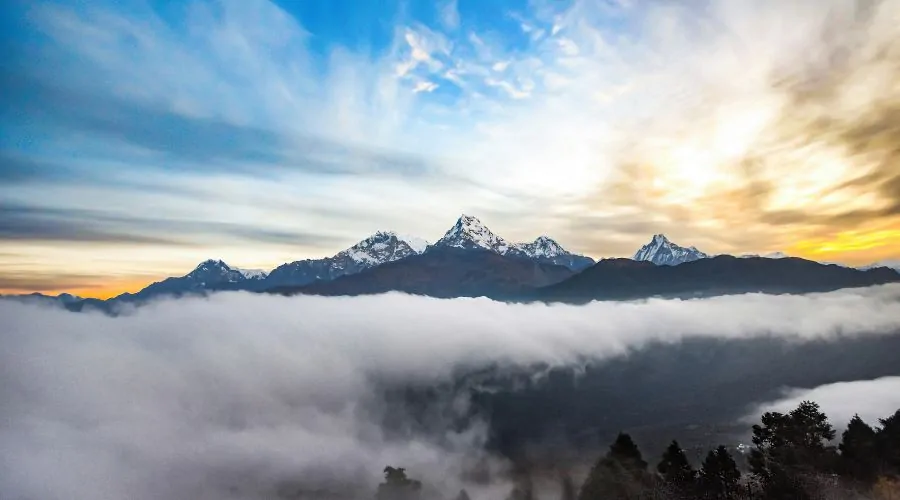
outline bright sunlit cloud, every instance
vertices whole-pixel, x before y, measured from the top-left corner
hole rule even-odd
[[[510,241],[548,233],[572,250],[596,257],[630,255],[655,232],[712,253],[786,251],[808,257],[859,264],[898,257],[896,233],[900,228],[900,183],[896,139],[900,132],[900,42],[895,34],[900,0],[842,0],[667,2],[599,2],[589,1],[385,3],[194,0],[187,2],[39,2],[5,4],[2,43],[12,56],[3,63],[0,166],[0,289],[11,291],[85,289],[181,272],[212,256],[243,267],[271,268],[285,261],[330,255],[377,230],[395,230],[435,240],[461,212],[477,214]],[[41,278],[27,284],[24,273]]]

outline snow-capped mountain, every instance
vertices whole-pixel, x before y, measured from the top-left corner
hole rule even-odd
[[[523,258],[528,258],[543,263],[562,265],[577,270],[590,266],[594,261],[588,257],[571,253],[566,250],[554,240],[546,236],[541,236],[529,243],[512,243],[497,235],[485,226],[478,218],[463,214],[451,228],[435,243],[433,247],[446,247],[470,250],[475,249],[487,250],[500,255]]]
[[[120,300],[145,300],[155,296],[168,295],[177,296],[186,294],[199,293],[214,289],[237,289],[244,288],[245,283],[251,281],[240,270],[231,267],[221,260],[210,259],[202,262],[192,271],[184,276],[167,278],[159,282],[155,282],[134,294],[125,293],[116,298]]]
[[[179,295],[218,290],[259,290],[300,287],[319,281],[330,281],[342,276],[354,274],[385,264],[423,253],[430,248],[450,247],[468,250],[481,249],[505,256],[564,266],[576,271],[594,264],[592,259],[569,252],[548,236],[540,236],[532,242],[520,244],[509,242],[492,232],[474,216],[462,215],[433,247],[420,238],[400,235],[391,231],[379,231],[331,257],[300,260],[283,264],[270,271],[232,267],[220,260],[208,260],[201,263],[192,271],[184,276],[168,278],[153,284],[134,294],[122,294],[118,300],[143,300],[160,295]]]
[[[710,256],[694,247],[682,247],[670,241],[662,234],[656,234],[649,243],[645,245],[635,253],[633,260],[640,261],[648,261],[658,265],[676,265],[701,259],[707,258]]]
[[[570,254],[566,250],[561,247],[556,241],[547,236],[541,235],[532,242],[517,245],[521,251],[530,257],[535,258],[551,258]]]
[[[482,249],[491,251],[501,255],[522,253],[518,246],[510,243],[490,231],[478,218],[463,214],[457,221],[433,246],[438,247],[449,247],[465,249]]]
[[[248,278],[239,270],[231,267],[221,260],[214,260],[210,259],[199,264],[193,271],[178,279],[184,280],[200,286],[205,286],[210,284],[231,283],[242,281]]]
[[[421,253],[429,244],[420,238],[404,237],[390,231],[380,231],[331,257],[319,259],[308,259],[284,264],[271,271],[265,281],[267,287],[301,286],[321,280],[330,280],[344,275],[353,274],[383,264]]]
[[[517,244],[518,249],[527,256],[537,261],[555,264],[562,265],[574,270],[581,270],[594,264],[593,259],[585,256],[574,254],[566,250],[554,240],[547,236],[540,236],[530,243]]]
[[[333,259],[339,260],[346,257],[359,264],[370,267],[421,253],[428,244],[420,239],[414,239],[410,242],[391,231],[380,231],[349,248],[335,255]]]
[[[264,270],[260,269],[253,269],[233,268],[239,272],[247,279],[263,280],[268,276],[268,272]]]

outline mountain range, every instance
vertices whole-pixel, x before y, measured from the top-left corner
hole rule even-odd
[[[379,231],[331,257],[300,260],[281,265],[270,271],[236,268],[220,260],[206,260],[185,276],[165,278],[135,293],[124,293],[107,301],[84,299],[66,294],[57,297],[34,294],[16,297],[22,300],[55,302],[77,311],[88,305],[104,308],[116,303],[140,303],[163,295],[176,297],[225,290],[263,291],[286,294],[357,295],[396,291],[440,297],[485,296],[507,300],[584,301],[598,299],[623,299],[654,296],[683,296],[760,291],[778,293],[819,291],[900,281],[897,261],[857,269],[794,258],[778,253],[765,255],[713,256],[692,247],[681,247],[662,234],[656,234],[629,259],[605,259],[596,263],[589,257],[570,252],[546,235],[525,243],[511,243],[488,229],[478,218],[464,214],[434,243],[389,231]]]

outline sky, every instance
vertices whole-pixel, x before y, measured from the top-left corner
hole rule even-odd
[[[183,275],[203,259],[216,258],[238,267],[270,269],[284,262],[332,255],[378,230],[394,230],[436,241],[461,213],[474,215],[507,240],[524,241],[546,233],[572,251],[595,257],[629,256],[657,232],[710,253],[760,253],[776,251],[824,261],[863,264],[900,256],[900,39],[895,36],[900,0],[603,0],[283,1],[253,0],[121,1],[11,0],[0,10],[0,292],[71,292],[100,298],[135,289],[168,275]]]

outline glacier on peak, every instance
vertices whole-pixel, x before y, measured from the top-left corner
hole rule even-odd
[[[489,230],[478,218],[463,214],[451,228],[436,242],[434,246],[452,247],[466,249],[474,249],[479,248],[492,251],[501,255],[520,252],[517,246],[509,243]]]
[[[497,235],[485,226],[478,218],[463,214],[451,228],[433,246],[438,247],[448,247],[464,249],[482,249],[506,256],[532,259],[544,263],[564,266],[574,270],[578,270],[588,267],[594,263],[593,259],[568,252],[555,241],[547,236],[540,236],[530,243],[512,243]]]
[[[255,269],[233,268],[243,275],[247,279],[254,279],[261,280],[267,278],[268,272],[261,269]]]
[[[633,256],[633,260],[640,261],[648,261],[658,265],[676,265],[709,257],[709,255],[699,250],[695,246],[687,247],[682,247],[672,242],[663,234],[655,234],[649,243],[641,247]]]

